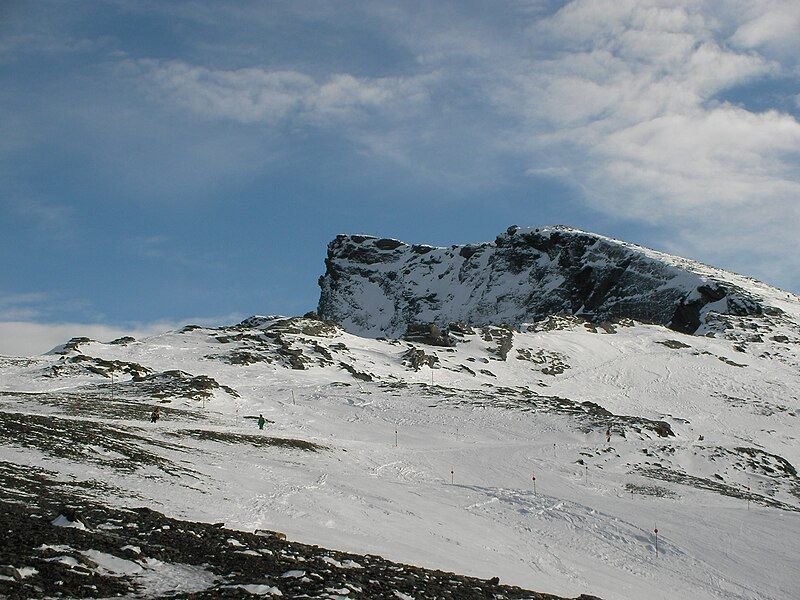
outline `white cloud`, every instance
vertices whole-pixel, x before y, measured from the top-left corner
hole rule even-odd
[[[103,134],[90,139],[92,164],[112,164],[115,186],[126,191],[141,186],[135,197],[186,198],[194,202],[208,190],[228,190],[231,184],[269,170],[273,161],[292,160],[317,136],[344,153],[354,148],[377,162],[388,186],[399,179],[420,182],[426,199],[444,187],[450,200],[484,189],[489,197],[503,183],[549,178],[563,180],[588,205],[613,219],[646,221],[676,252],[765,275],[778,272],[778,283],[795,286],[799,243],[796,221],[800,181],[800,126],[793,115],[776,109],[793,103],[789,93],[771,110],[754,110],[744,98],[766,80],[798,82],[800,4],[795,0],[573,0],[553,11],[551,2],[405,4],[379,1],[341,12],[334,4],[297,2],[282,7],[194,2],[189,8],[155,3],[121,3],[175,23],[181,53],[173,59],[142,58],[133,44],[124,60],[109,53],[109,64],[123,65],[127,78],[120,78],[120,69],[102,69],[86,103],[67,99],[70,106],[85,106],[83,120]],[[345,173],[360,176],[364,157],[338,157]],[[113,112],[97,108],[110,81],[117,85]],[[157,241],[141,243],[151,257],[166,251]],[[29,135],[16,136],[11,149],[27,148]],[[751,105],[769,106],[767,85],[763,96]],[[746,227],[757,228],[762,234],[742,235]],[[534,207],[523,204],[520,211],[530,215]],[[737,247],[751,245],[744,259]],[[149,103],[136,93],[145,89]]]
[[[506,158],[523,161],[520,175],[562,178],[595,209],[618,218],[643,220],[672,234],[678,252],[724,263],[743,239],[740,228],[748,223],[770,234],[753,238],[747,267],[763,273],[776,262],[797,269],[796,259],[785,255],[786,244],[800,243],[800,236],[790,224],[800,197],[800,125],[792,115],[773,110],[758,113],[720,100],[726,90],[770,77],[795,77],[796,56],[785,48],[799,48],[800,3],[774,0],[753,3],[736,0],[702,3],[691,0],[572,0],[553,13],[526,8],[499,22],[443,6],[413,12],[397,5],[372,11],[373,24],[416,58],[416,69],[405,69],[405,76],[360,76],[331,72],[313,77],[299,71],[261,68],[215,69],[179,61],[144,60],[133,63],[166,105],[175,105],[203,117],[274,126],[283,124],[324,127],[361,144],[364,149],[422,177],[468,186],[494,185],[494,164]]]
[[[178,328],[186,324],[196,324],[206,326],[214,326],[233,323],[243,319],[242,315],[232,314],[224,316],[195,318],[178,321],[159,321],[147,323],[138,323],[127,325],[113,325],[93,323],[42,323],[24,320],[0,320],[0,355],[27,356],[42,354],[74,337],[87,337],[104,342],[128,335],[140,339]]]
[[[140,70],[144,79],[150,83],[152,95],[162,103],[174,103],[204,117],[228,119],[244,123],[261,123],[273,125],[288,119],[325,125],[331,119],[339,122],[365,116],[376,110],[402,110],[410,104],[425,100],[424,90],[415,78],[389,77],[361,78],[346,74],[332,74],[319,82],[307,74],[291,70],[271,70],[255,67],[227,70],[194,65],[178,60],[163,61],[147,59],[127,63],[129,67]]]
[[[0,355],[27,356],[41,354],[66,341],[73,337],[84,336],[103,341],[108,341],[125,335],[144,337],[170,328],[165,326],[135,328],[126,328],[95,324],[77,323],[65,323],[47,324],[28,321],[1,321],[0,326]]]
[[[43,200],[28,195],[19,197],[7,196],[0,200],[0,205],[4,205],[18,217],[30,223],[41,232],[52,238],[63,240],[70,238],[74,232],[75,222],[75,211],[70,207],[65,205]]]
[[[673,250],[774,276],[783,264],[783,275],[774,280],[788,286],[799,283],[784,273],[788,265],[797,270],[796,252],[786,253],[800,243],[797,221],[800,198],[800,123],[791,115],[774,110],[758,113],[714,99],[730,87],[745,85],[763,77],[792,73],[777,54],[754,51],[784,37],[786,26],[779,18],[794,19],[795,8],[789,10],[785,3],[770,3],[760,15],[747,14],[748,24],[738,27],[730,40],[721,31],[720,20],[709,5],[695,3],[594,1],[573,1],[551,16],[534,22],[526,32],[540,55],[510,63],[506,71],[511,74],[493,87],[492,102],[520,125],[507,146],[527,149],[530,172],[566,170],[564,179],[578,184],[591,206],[613,216],[643,220],[671,232]],[[747,254],[738,251],[745,242],[751,244]],[[742,235],[747,227],[753,235]]]
[[[42,292],[10,293],[0,291],[0,320],[9,320],[28,319],[37,317],[42,314],[42,306],[48,299],[48,295]]]
[[[797,61],[797,55],[800,50],[800,3],[795,0],[761,0],[757,2],[739,2],[734,4],[733,10],[744,17],[731,38],[732,43],[742,48],[757,49],[792,60]]]
[[[108,44],[108,38],[88,39],[65,39],[43,34],[29,34],[25,35],[12,35],[3,37],[0,41],[0,62],[8,62],[17,59],[26,53],[34,53],[38,54],[45,53],[59,54],[70,53],[83,53],[95,51]]]

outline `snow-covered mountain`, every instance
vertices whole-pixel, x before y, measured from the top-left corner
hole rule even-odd
[[[322,317],[341,323],[348,331],[366,336],[401,336],[410,323],[430,322],[442,327],[456,321],[476,325],[519,325],[555,315],[577,315],[597,323],[625,318],[664,325],[684,333],[721,332],[730,327],[731,319],[754,318],[764,327],[788,322],[797,325],[797,313],[786,316],[787,294],[746,277],[606,237],[566,227],[522,228],[512,226],[493,242],[441,248],[406,244],[397,240],[360,235],[339,235],[328,245],[327,270],[320,280],[321,294],[318,311]]]
[[[0,545],[0,594],[32,598],[64,589],[74,596],[104,596],[137,588],[144,597],[179,591],[210,598],[274,595],[326,598],[440,598],[448,588],[453,598],[539,598],[489,580],[569,597],[587,593],[606,599],[795,599],[800,575],[800,443],[800,299],[750,279],[591,234],[560,228],[507,233],[494,244],[437,250],[363,236],[340,236],[330,245],[319,310],[301,317],[256,316],[219,329],[191,326],[141,340],[126,338],[105,342],[78,337],[39,357],[0,357],[0,515],[0,527],[14,532],[13,544]],[[377,560],[375,554],[393,561],[481,578],[484,582]],[[675,317],[689,314],[692,306],[701,325],[693,328]],[[283,532],[289,541],[252,534],[260,529]],[[167,516],[126,510],[143,505]],[[161,407],[162,421],[148,422],[155,406]],[[268,420],[264,432],[255,425],[259,413]],[[51,525],[77,522],[87,529]]]

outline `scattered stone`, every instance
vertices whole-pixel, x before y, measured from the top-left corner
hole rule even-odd
[[[51,527],[46,521],[29,518],[30,508],[54,516],[61,509],[63,490],[53,485],[46,471],[28,467],[39,479],[13,479],[13,483],[28,491],[24,505],[0,497],[0,530],[7,533],[0,548],[0,564],[9,566],[0,571],[0,596],[12,599],[49,597],[98,598],[121,596],[148,598],[165,597],[193,599],[242,598],[259,595],[293,598],[338,596],[383,599],[397,591],[409,598],[433,597],[472,600],[501,597],[511,600],[560,600],[556,597],[499,584],[499,580],[486,581],[450,573],[394,563],[374,555],[356,555],[288,541],[276,535],[229,530],[220,525],[172,519],[148,508],[116,509],[92,500],[69,498],[89,524],[113,522],[123,526],[111,532],[91,526],[84,530]],[[0,489],[7,489],[9,471],[0,470]],[[139,549],[134,563],[125,546]],[[155,577],[160,582],[157,588],[148,587]],[[237,550],[243,546],[254,552]],[[148,571],[152,577],[139,577]]]
[[[423,366],[426,366],[432,368],[439,363],[439,358],[435,355],[425,353],[424,350],[411,346],[402,356],[403,364],[418,372]]]
[[[405,340],[429,345],[447,347],[453,347],[455,344],[449,335],[448,331],[443,331],[436,325],[432,323],[412,323],[408,325],[405,335],[403,336]]]
[[[339,366],[350,373],[354,378],[359,380],[368,382],[373,381],[372,375],[357,370],[352,366],[344,362],[340,362]]]
[[[489,352],[500,357],[501,360],[505,361],[509,352],[513,346],[513,330],[506,326],[501,327],[485,327],[481,329],[482,338],[487,342],[496,344],[495,348],[489,349]]]
[[[691,346],[682,342],[675,340],[670,339],[666,340],[657,340],[656,343],[666,346],[673,349],[680,349],[691,348]]]

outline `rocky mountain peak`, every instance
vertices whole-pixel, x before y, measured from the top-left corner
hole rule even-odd
[[[575,315],[596,323],[624,319],[660,324],[685,333],[705,333],[726,329],[718,315],[741,317],[780,317],[784,312],[770,300],[787,294],[736,274],[593,233],[559,225],[538,228],[511,226],[492,242],[458,245],[443,248],[366,235],[338,235],[328,246],[325,274],[319,280],[321,291],[318,312],[322,318],[338,322],[349,332],[371,336],[400,336],[414,323],[433,323],[443,328],[453,321],[474,325],[519,325],[557,315]]]

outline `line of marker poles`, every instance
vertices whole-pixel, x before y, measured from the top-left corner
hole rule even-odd
[[[656,524],[653,529],[654,539],[655,556],[659,557],[658,540],[658,535],[659,531]],[[750,503],[750,486],[745,486],[747,490],[747,508],[749,511]],[[584,465],[584,480],[587,485],[588,483],[588,465]],[[536,476],[534,472],[532,475],[533,493],[536,494]],[[451,467],[450,473],[451,477],[451,485],[454,485],[454,467]],[[395,447],[398,447],[398,431],[396,428],[395,433]],[[554,457],[556,454],[556,444],[553,444]]]
[[[454,467],[451,467],[450,473],[451,477],[451,485],[455,484],[454,483]],[[398,431],[396,428],[395,433],[395,447],[398,447]],[[535,492],[535,475],[534,477],[534,494]]]
[[[653,530],[654,536],[656,557],[658,557],[658,529],[655,525]],[[751,491],[749,486],[745,486],[747,490],[747,509],[749,512],[751,495]],[[114,396],[114,375],[112,371],[111,376],[111,399],[113,402]],[[588,465],[584,465],[585,484],[588,484]],[[533,488],[533,493],[536,494],[536,477],[534,473],[532,476]],[[398,447],[398,431],[396,428],[395,433],[395,447]],[[293,388],[291,391],[293,405],[296,405],[296,400]],[[454,468],[451,468],[451,484],[454,484]],[[556,445],[554,442],[553,447],[553,456],[556,457]],[[433,385],[433,368],[431,368],[431,385]],[[203,408],[205,408],[205,398],[203,398]],[[456,432],[459,430],[456,427]]]
[[[654,538],[654,545],[656,558],[659,554],[658,545],[658,530],[657,525],[653,528]],[[745,486],[747,493],[747,510],[749,511],[750,507],[751,493],[751,487]],[[114,399],[114,375],[112,371],[111,376],[111,386],[110,391],[112,402]],[[588,486],[588,465],[584,465],[584,481]],[[532,473],[533,493],[536,494],[536,476]],[[291,393],[293,405],[297,405],[294,391],[292,388]],[[451,485],[454,485],[454,467],[451,467]],[[395,433],[395,447],[398,447],[398,431],[396,428]],[[557,455],[556,445],[554,442],[553,447],[553,453],[554,459]],[[431,386],[433,386],[433,369],[431,366]],[[203,399],[203,408],[205,408],[205,396]],[[456,426],[456,433],[458,433],[458,429]],[[238,405],[237,407],[237,415],[238,413]]]

